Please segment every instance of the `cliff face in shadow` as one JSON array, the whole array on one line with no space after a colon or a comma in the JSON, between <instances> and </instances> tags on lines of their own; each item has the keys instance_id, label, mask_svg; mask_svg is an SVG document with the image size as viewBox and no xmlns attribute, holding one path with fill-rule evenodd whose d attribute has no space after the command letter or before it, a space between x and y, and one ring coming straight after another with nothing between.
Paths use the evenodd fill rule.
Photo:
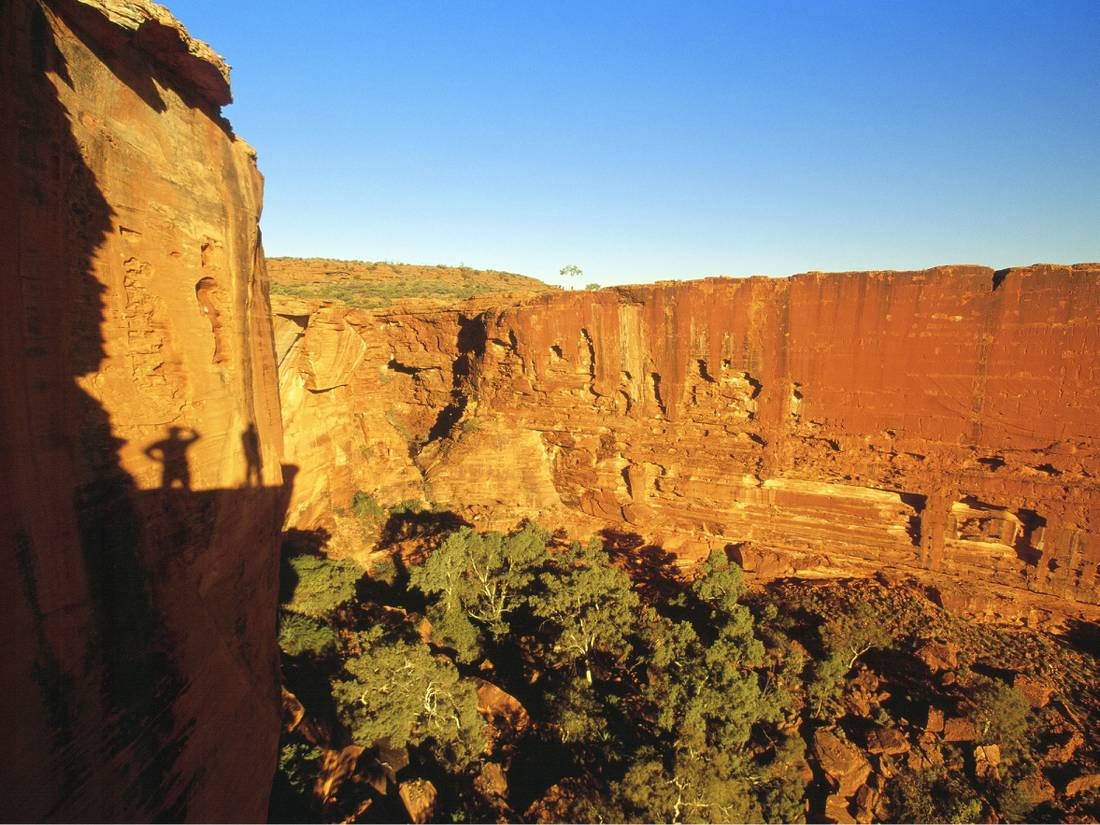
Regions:
<instances>
[{"instance_id":1,"label":"cliff face in shadow","mask_svg":"<svg viewBox=\"0 0 1100 825\"><path fill-rule=\"evenodd\" d=\"M725 547L756 575L848 575L891 567L919 573L944 603L978 615L1042 623L1054 612L1097 612L1100 552L1100 265L1028 267L999 272L983 267L943 267L920 272L810 273L785 279L718 279L549 295L498 309L353 310L279 299L274 306L288 448L301 457L303 488L344 508L357 487L388 503L413 496L431 500L483 525L505 526L526 515L583 536L608 528L637 533L691 561ZM322 523L304 501L291 511L292 522L304 530ZM310 426L314 409L325 409L323 432Z\"/></svg>"},{"instance_id":2,"label":"cliff face in shadow","mask_svg":"<svg viewBox=\"0 0 1100 825\"><path fill-rule=\"evenodd\" d=\"M229 100L226 67L208 48L190 39L170 14L150 3L101 0L10 0L0 6L0 267L5 317L0 343L5 379L0 386L0 620L7 631L2 683L10 722L2 778L5 817L24 820L263 820L276 754L279 694L275 637L279 531L292 480L281 465L282 434L258 218L263 188L252 151L232 134L218 107Z\"/></svg>"}]
</instances>

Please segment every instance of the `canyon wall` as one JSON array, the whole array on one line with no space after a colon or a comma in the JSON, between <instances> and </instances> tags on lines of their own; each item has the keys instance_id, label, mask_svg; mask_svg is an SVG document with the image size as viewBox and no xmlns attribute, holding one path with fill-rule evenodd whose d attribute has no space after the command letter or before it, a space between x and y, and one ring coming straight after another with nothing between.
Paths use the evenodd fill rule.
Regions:
<instances>
[{"instance_id":1,"label":"canyon wall","mask_svg":"<svg viewBox=\"0 0 1100 825\"><path fill-rule=\"evenodd\" d=\"M219 107L230 101L227 66L161 8L143 0L11 0L0 5L0 266L5 314L0 341L1 383L0 609L6 642L2 668L8 722L1 770L5 818L27 821L264 820L279 731L278 655L275 640L279 532L290 484L280 464L282 431L259 223L262 187L253 151L233 134Z\"/></svg>"},{"instance_id":2,"label":"canyon wall","mask_svg":"<svg viewBox=\"0 0 1100 825\"><path fill-rule=\"evenodd\" d=\"M349 311L336 306L276 305L276 325L300 337L286 336L281 381L303 389L287 398L288 449L307 457L309 486L340 508L358 488L389 502L416 496L496 527L525 515L582 536L597 530L674 550L687 563L723 547L757 575L827 575L895 568L939 584L942 599L971 612L1025 617L1058 605L1086 612L1100 600L1100 265L1029 267L998 272L982 267L944 267L919 272L811 273L784 279L719 279L547 295L513 307L447 311ZM322 428L301 425L320 405L329 405ZM320 516L301 503L292 516L305 526ZM343 469L339 478L323 469L336 451Z\"/></svg>"}]
</instances>

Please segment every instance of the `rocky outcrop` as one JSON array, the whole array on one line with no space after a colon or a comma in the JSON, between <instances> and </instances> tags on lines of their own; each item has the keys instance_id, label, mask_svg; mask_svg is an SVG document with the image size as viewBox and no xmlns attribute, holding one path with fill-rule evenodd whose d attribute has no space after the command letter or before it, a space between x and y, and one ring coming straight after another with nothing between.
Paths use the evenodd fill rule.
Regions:
<instances>
[{"instance_id":1,"label":"rocky outcrop","mask_svg":"<svg viewBox=\"0 0 1100 825\"><path fill-rule=\"evenodd\" d=\"M641 534L690 560L722 547L752 570L764 558L768 575L857 572L888 567L907 568L934 582L946 607L1033 620L1051 604L1096 604L1100 537L1100 264L993 270L981 267L943 267L919 272L811 273L784 279L720 279L546 295L512 307L423 312L353 312L335 305L286 311L306 336L319 324L331 335L336 317L364 344L322 429L308 433L291 423L299 408L287 405L288 439L316 444L312 467L326 464L319 439L354 433L353 420L388 445L381 455L346 455L347 479L310 479L342 507L353 488L375 491L385 501L416 494L490 523L530 515L581 534L605 527ZM310 381L302 357L319 358L302 345L283 361L282 384Z\"/></svg>"},{"instance_id":2,"label":"rocky outcrop","mask_svg":"<svg viewBox=\"0 0 1100 825\"><path fill-rule=\"evenodd\" d=\"M5 321L0 343L4 380L0 386L0 544L0 611L7 641L2 672L8 719L2 774L5 817L28 821L263 820L279 730L279 691L275 637L278 535L286 497L275 364L258 223L263 188L252 149L234 136L218 108L229 99L226 66L164 10L143 0L11 0L0 5L0 263Z\"/></svg>"}]
</instances>

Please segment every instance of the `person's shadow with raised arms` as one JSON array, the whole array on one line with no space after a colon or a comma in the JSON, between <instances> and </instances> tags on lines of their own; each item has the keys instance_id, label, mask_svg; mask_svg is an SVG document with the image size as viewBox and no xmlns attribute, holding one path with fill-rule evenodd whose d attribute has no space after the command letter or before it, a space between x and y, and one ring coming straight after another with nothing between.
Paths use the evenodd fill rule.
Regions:
<instances>
[{"instance_id":1,"label":"person's shadow with raised arms","mask_svg":"<svg viewBox=\"0 0 1100 825\"><path fill-rule=\"evenodd\" d=\"M190 446L202 436L192 428L183 428L174 426L169 428L168 437L149 445L144 451L149 458L162 462L163 466L161 489L177 487L187 490L191 488L189 464L186 453ZM191 434L187 436L182 435L185 429Z\"/></svg>"}]
</instances>

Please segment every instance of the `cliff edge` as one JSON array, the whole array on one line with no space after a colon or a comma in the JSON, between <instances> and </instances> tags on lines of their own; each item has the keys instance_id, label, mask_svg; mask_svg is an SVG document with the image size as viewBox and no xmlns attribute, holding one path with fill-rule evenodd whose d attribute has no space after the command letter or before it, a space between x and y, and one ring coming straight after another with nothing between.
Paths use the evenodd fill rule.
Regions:
<instances>
[{"instance_id":1,"label":"cliff edge","mask_svg":"<svg viewBox=\"0 0 1100 825\"><path fill-rule=\"evenodd\" d=\"M28 821L264 820L275 763L279 721L278 657L275 641L278 539L290 478L281 467L282 435L262 247L258 227L263 187L252 149L234 136L219 108L230 99L226 64L157 5L139 0L13 0L0 5L0 260L5 312L0 354L6 377L0 388L0 543L0 612L7 640L2 673L9 720L2 780L5 818Z\"/></svg>"}]
</instances>

